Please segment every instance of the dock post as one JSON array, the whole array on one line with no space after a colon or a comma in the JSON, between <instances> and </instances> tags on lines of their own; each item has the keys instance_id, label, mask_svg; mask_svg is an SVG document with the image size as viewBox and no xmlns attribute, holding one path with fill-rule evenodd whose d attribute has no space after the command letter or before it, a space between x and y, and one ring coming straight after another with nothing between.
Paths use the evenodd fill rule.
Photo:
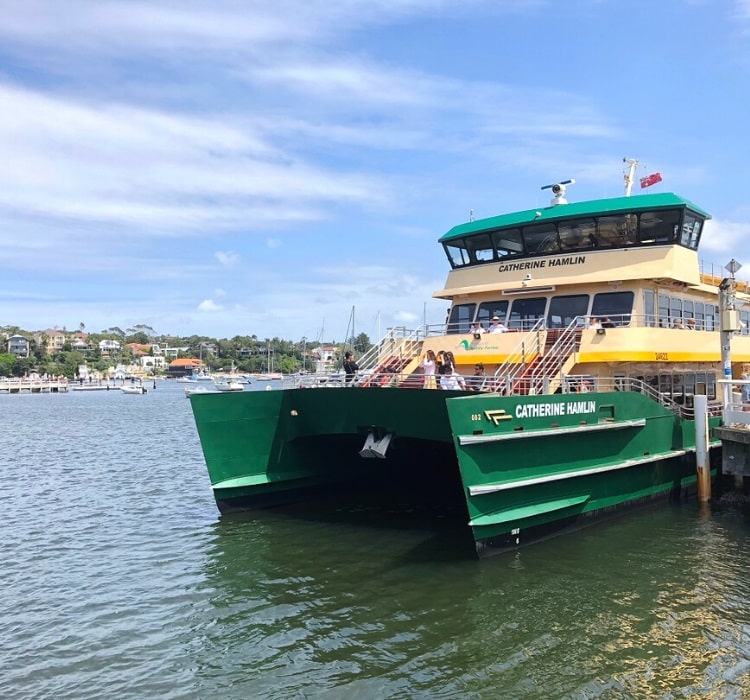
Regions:
<instances>
[{"instance_id":1,"label":"dock post","mask_svg":"<svg viewBox=\"0 0 750 700\"><path fill-rule=\"evenodd\" d=\"M709 501L711 497L710 466L708 448L708 420L707 395L694 395L695 434L697 483L698 501L702 503Z\"/></svg>"}]
</instances>

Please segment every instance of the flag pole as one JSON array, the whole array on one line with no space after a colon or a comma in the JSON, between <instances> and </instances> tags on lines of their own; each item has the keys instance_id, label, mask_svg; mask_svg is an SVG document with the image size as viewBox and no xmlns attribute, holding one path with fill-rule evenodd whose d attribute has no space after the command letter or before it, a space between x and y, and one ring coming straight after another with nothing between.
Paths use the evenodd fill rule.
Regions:
<instances>
[{"instance_id":1,"label":"flag pole","mask_svg":"<svg viewBox=\"0 0 750 700\"><path fill-rule=\"evenodd\" d=\"M636 159L628 158L623 158L623 162L628 164L628 172L624 174L625 188L625 196L628 197L631 195L631 191L634 178L635 170L639 163Z\"/></svg>"}]
</instances>

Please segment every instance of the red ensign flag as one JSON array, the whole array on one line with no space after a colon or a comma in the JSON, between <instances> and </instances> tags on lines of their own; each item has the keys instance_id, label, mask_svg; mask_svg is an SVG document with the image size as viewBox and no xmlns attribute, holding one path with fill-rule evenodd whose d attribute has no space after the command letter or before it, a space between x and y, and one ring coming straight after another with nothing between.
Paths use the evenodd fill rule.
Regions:
<instances>
[{"instance_id":1,"label":"red ensign flag","mask_svg":"<svg viewBox=\"0 0 750 700\"><path fill-rule=\"evenodd\" d=\"M645 188L655 184L662 181L662 178L659 172L656 172L640 179L640 187Z\"/></svg>"}]
</instances>

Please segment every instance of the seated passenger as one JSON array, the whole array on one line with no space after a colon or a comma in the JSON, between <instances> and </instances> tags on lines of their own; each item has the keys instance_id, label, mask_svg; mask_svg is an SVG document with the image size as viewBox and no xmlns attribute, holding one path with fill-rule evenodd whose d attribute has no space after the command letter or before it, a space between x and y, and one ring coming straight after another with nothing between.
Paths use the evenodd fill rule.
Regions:
<instances>
[{"instance_id":1,"label":"seated passenger","mask_svg":"<svg viewBox=\"0 0 750 700\"><path fill-rule=\"evenodd\" d=\"M598 318L596 317L591 317L588 327L590 329L598 330L602 328L603 328L602 324Z\"/></svg>"},{"instance_id":2,"label":"seated passenger","mask_svg":"<svg viewBox=\"0 0 750 700\"><path fill-rule=\"evenodd\" d=\"M615 323L608 317L606 318L605 318L601 325L604 328L615 328Z\"/></svg>"},{"instance_id":3,"label":"seated passenger","mask_svg":"<svg viewBox=\"0 0 750 700\"><path fill-rule=\"evenodd\" d=\"M486 330L484 329L479 321L475 321L472 325L470 329L470 333L475 335L477 334L481 334L486 332Z\"/></svg>"},{"instance_id":4,"label":"seated passenger","mask_svg":"<svg viewBox=\"0 0 750 700\"><path fill-rule=\"evenodd\" d=\"M500 320L499 316L492 316L491 323L487 331L489 333L503 333L507 332L507 328Z\"/></svg>"}]
</instances>

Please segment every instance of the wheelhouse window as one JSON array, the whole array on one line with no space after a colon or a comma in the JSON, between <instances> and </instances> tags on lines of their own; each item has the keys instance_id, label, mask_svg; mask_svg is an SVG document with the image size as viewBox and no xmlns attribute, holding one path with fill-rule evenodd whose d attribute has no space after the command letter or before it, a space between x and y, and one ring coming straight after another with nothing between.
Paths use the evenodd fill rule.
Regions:
<instances>
[{"instance_id":1,"label":"wheelhouse window","mask_svg":"<svg viewBox=\"0 0 750 700\"><path fill-rule=\"evenodd\" d=\"M523 255L524 249L522 235L520 229L506 229L508 230L497 231L493 233L492 238L497 257L500 258Z\"/></svg>"},{"instance_id":2,"label":"wheelhouse window","mask_svg":"<svg viewBox=\"0 0 750 700\"><path fill-rule=\"evenodd\" d=\"M677 232L680 224L680 210L660 210L651 212L644 212L640 214L639 241L642 244L660 244L671 243L675 241Z\"/></svg>"},{"instance_id":3,"label":"wheelhouse window","mask_svg":"<svg viewBox=\"0 0 750 700\"><path fill-rule=\"evenodd\" d=\"M502 322L505 322L509 303L506 299L501 301L482 302L479 306L475 320L481 323L486 328L493 316L498 316Z\"/></svg>"},{"instance_id":4,"label":"wheelhouse window","mask_svg":"<svg viewBox=\"0 0 750 700\"><path fill-rule=\"evenodd\" d=\"M593 301L591 315L601 319L609 319L614 326L626 326L630 324L633 307L634 295L633 291L625 291L623 292L613 292L596 294Z\"/></svg>"},{"instance_id":5,"label":"wheelhouse window","mask_svg":"<svg viewBox=\"0 0 750 700\"><path fill-rule=\"evenodd\" d=\"M494 257L494 248L489 234L481 234L466 239L469 256L471 261L479 264L492 261Z\"/></svg>"},{"instance_id":6,"label":"wheelhouse window","mask_svg":"<svg viewBox=\"0 0 750 700\"><path fill-rule=\"evenodd\" d=\"M589 295L571 295L567 296L557 296L552 298L547 316L547 328L567 328L577 316L581 323L587 312L589 301Z\"/></svg>"},{"instance_id":7,"label":"wheelhouse window","mask_svg":"<svg viewBox=\"0 0 750 700\"><path fill-rule=\"evenodd\" d=\"M697 250L699 243L704 219L689 211L685 211L680 239L680 244L693 250Z\"/></svg>"},{"instance_id":8,"label":"wheelhouse window","mask_svg":"<svg viewBox=\"0 0 750 700\"><path fill-rule=\"evenodd\" d=\"M476 304L461 304L453 306L451 310L446 331L449 334L469 333L471 322L474 316Z\"/></svg>"},{"instance_id":9,"label":"wheelhouse window","mask_svg":"<svg viewBox=\"0 0 750 700\"><path fill-rule=\"evenodd\" d=\"M470 262L470 256L463 240L444 244L444 248L452 268L462 267L468 265Z\"/></svg>"},{"instance_id":10,"label":"wheelhouse window","mask_svg":"<svg viewBox=\"0 0 750 700\"><path fill-rule=\"evenodd\" d=\"M567 251L585 249L597 246L596 231L596 220L592 218L590 219L581 219L568 222L561 222L558 226L558 233L561 249Z\"/></svg>"},{"instance_id":11,"label":"wheelhouse window","mask_svg":"<svg viewBox=\"0 0 750 700\"><path fill-rule=\"evenodd\" d=\"M544 318L547 301L545 297L539 297L537 298L529 298L517 299L513 301L509 317L508 325L511 329L520 330L530 330L539 320Z\"/></svg>"},{"instance_id":12,"label":"wheelhouse window","mask_svg":"<svg viewBox=\"0 0 750 700\"><path fill-rule=\"evenodd\" d=\"M618 247L635 244L638 227L637 216L634 214L623 214L614 216L603 216L598 219L597 238L598 245L604 247Z\"/></svg>"},{"instance_id":13,"label":"wheelhouse window","mask_svg":"<svg viewBox=\"0 0 750 700\"><path fill-rule=\"evenodd\" d=\"M527 252L532 255L550 254L556 253L560 251L556 225L552 223L536 225L523 228L523 236Z\"/></svg>"}]
</instances>

